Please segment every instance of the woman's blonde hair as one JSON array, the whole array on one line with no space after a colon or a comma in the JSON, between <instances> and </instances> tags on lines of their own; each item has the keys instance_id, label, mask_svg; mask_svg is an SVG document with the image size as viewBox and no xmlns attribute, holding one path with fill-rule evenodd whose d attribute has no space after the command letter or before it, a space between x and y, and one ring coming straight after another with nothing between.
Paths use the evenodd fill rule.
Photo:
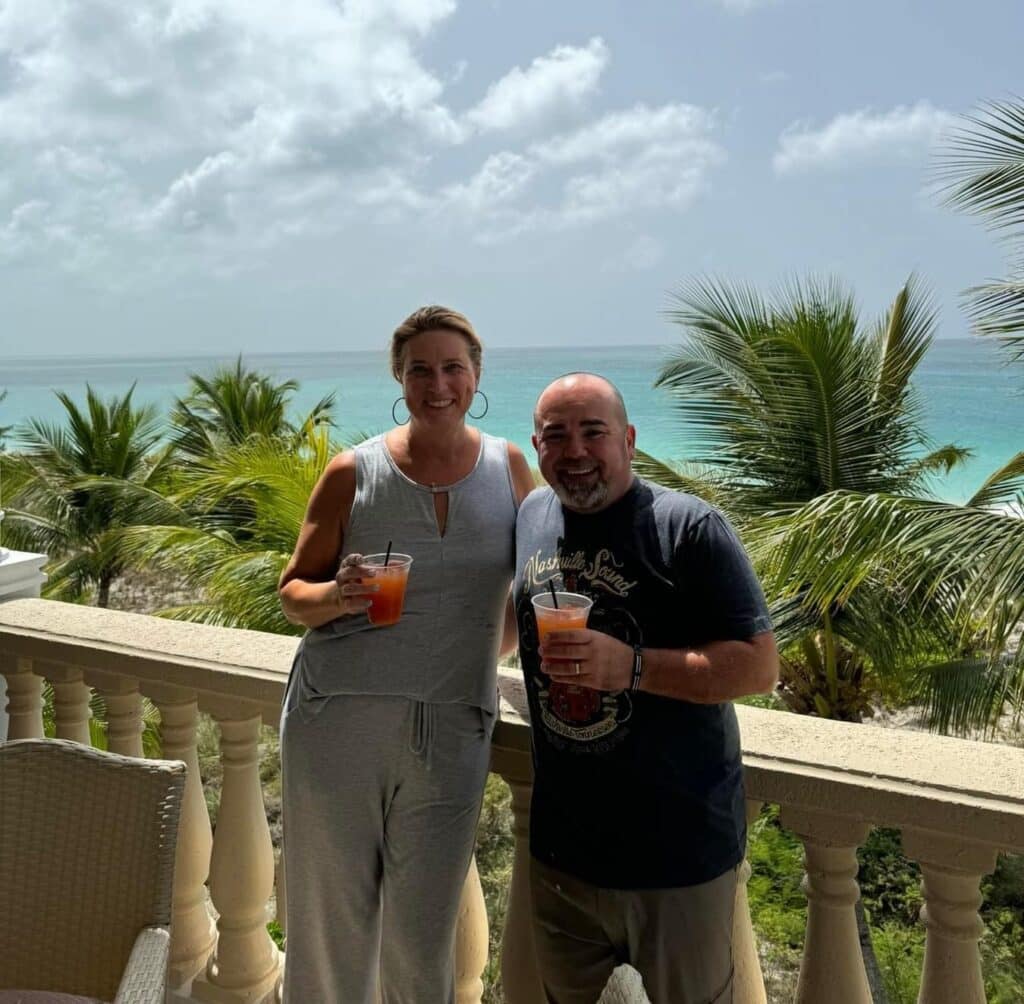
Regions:
<instances>
[{"instance_id":1,"label":"woman's blonde hair","mask_svg":"<svg viewBox=\"0 0 1024 1004\"><path fill-rule=\"evenodd\" d=\"M406 343L415 335L434 330L447 330L461 335L467 344L470 358L479 381L482 368L482 343L469 320L462 314L445 306L432 305L419 308L406 318L395 330L392 336L390 350L390 359L392 372L396 380L401 383L402 377L402 365Z\"/></svg>"}]
</instances>

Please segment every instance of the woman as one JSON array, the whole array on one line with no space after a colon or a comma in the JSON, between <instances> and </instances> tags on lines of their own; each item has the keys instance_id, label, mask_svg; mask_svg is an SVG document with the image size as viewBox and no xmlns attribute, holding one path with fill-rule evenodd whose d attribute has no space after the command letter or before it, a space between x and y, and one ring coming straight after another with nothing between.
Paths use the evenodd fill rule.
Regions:
<instances>
[{"instance_id":1,"label":"woman","mask_svg":"<svg viewBox=\"0 0 1024 1004\"><path fill-rule=\"evenodd\" d=\"M465 424L481 374L481 343L469 321L456 311L430 306L416 311L394 332L390 361L409 415L408 421L333 458L313 492L296 549L278 588L287 618L308 627L289 680L281 728L288 946L284 991L286 1004L372 1004L378 979L383 1003L438 1004L454 1001L452 961L456 915L475 836L496 707L495 672L513 566L515 513L534 483L520 450ZM376 584L361 555L385 550L389 541L413 558L402 617L390 627L371 626L366 612Z\"/></svg>"}]
</instances>

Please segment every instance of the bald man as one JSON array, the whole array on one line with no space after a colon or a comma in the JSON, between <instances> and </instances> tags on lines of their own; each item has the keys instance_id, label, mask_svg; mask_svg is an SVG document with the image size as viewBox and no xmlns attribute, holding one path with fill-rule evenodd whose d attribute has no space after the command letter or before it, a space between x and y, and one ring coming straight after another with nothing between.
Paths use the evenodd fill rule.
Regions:
<instances>
[{"instance_id":1,"label":"bald man","mask_svg":"<svg viewBox=\"0 0 1024 1004\"><path fill-rule=\"evenodd\" d=\"M745 853L745 809L738 728L731 700L744 695L771 691L777 680L778 656L762 591L736 535L719 512L697 498L636 479L631 468L636 438L621 395L610 382L594 374L574 373L557 379L537 399L533 441L548 488L535 490L522 504L517 521L515 601L521 656L531 711L535 774L531 813L531 884L538 963L549 1004L595 1004L614 967L626 961L640 971L653 1004L726 1004L732 1000L732 923L737 869ZM551 633L540 646L532 599L551 590L584 594L593 601L587 627Z\"/></svg>"}]
</instances>

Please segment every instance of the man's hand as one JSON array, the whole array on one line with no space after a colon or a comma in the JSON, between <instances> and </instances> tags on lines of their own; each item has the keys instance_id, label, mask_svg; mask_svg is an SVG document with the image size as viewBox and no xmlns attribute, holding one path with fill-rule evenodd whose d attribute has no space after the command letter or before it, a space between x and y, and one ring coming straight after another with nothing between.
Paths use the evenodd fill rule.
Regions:
<instances>
[{"instance_id":1,"label":"man's hand","mask_svg":"<svg viewBox=\"0 0 1024 1004\"><path fill-rule=\"evenodd\" d=\"M631 684L634 652L630 646L609 635L590 629L575 629L551 632L540 647L541 670L555 682L577 685L597 690L612 692L628 689Z\"/></svg>"}]
</instances>

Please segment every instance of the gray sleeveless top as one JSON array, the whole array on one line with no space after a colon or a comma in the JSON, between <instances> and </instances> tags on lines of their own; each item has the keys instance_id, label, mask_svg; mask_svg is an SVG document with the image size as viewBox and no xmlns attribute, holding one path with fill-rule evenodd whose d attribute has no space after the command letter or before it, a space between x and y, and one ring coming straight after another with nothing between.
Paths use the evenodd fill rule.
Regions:
<instances>
[{"instance_id":1,"label":"gray sleeveless top","mask_svg":"<svg viewBox=\"0 0 1024 1004\"><path fill-rule=\"evenodd\" d=\"M394 550L413 556L401 620L395 625L375 628L363 614L341 618L307 632L299 646L289 685L305 718L313 717L329 697L346 694L403 696L424 702L472 704L492 713L496 712L496 666L514 560L515 499L505 441L481 432L481 449L473 470L457 483L434 489L415 483L398 469L380 434L356 447L357 484L342 554L382 552L392 539ZM432 491L448 491L448 510L445 534L439 534Z\"/></svg>"}]
</instances>

